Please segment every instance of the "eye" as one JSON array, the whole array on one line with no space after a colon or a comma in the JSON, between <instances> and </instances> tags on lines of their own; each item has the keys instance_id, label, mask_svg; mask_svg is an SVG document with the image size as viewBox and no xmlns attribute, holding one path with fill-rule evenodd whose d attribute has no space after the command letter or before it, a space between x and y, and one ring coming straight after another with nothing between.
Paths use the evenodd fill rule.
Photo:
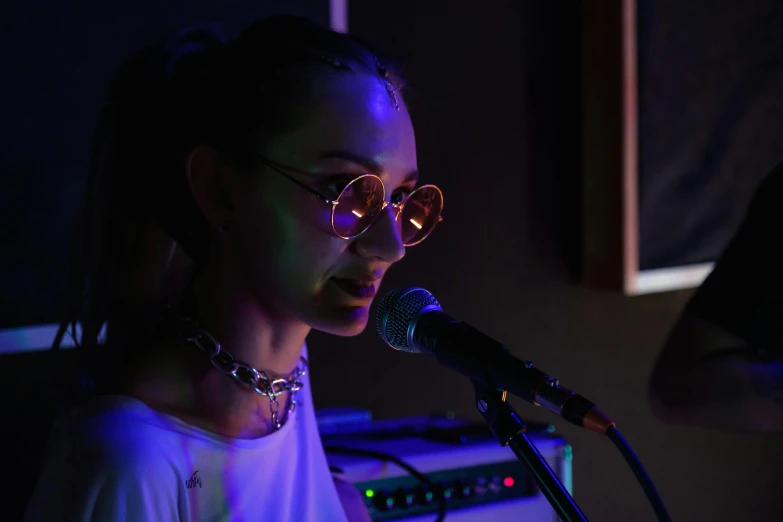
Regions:
<instances>
[{"instance_id":1,"label":"eye","mask_svg":"<svg viewBox=\"0 0 783 522\"><path fill-rule=\"evenodd\" d=\"M408 197L412 193L414 189L413 187L400 187L392 196L390 202L393 204L402 204Z\"/></svg>"},{"instance_id":2,"label":"eye","mask_svg":"<svg viewBox=\"0 0 783 522\"><path fill-rule=\"evenodd\" d=\"M354 175L338 175L328 179L322 184L322 188L330 195L333 197L339 196L346 186L353 181L357 177Z\"/></svg>"}]
</instances>

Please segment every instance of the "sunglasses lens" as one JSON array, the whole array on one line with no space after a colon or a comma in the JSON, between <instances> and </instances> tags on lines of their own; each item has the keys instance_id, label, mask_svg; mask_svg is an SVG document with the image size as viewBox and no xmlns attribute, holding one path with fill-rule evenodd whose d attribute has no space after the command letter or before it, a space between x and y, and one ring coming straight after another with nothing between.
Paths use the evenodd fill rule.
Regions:
<instances>
[{"instance_id":1,"label":"sunglasses lens","mask_svg":"<svg viewBox=\"0 0 783 522\"><path fill-rule=\"evenodd\" d=\"M439 221L443 205L443 195L436 186L426 185L415 190L406 200L400 217L403 243L407 246L413 245L423 240L432 231Z\"/></svg>"},{"instance_id":2,"label":"sunglasses lens","mask_svg":"<svg viewBox=\"0 0 783 522\"><path fill-rule=\"evenodd\" d=\"M366 175L355 179L345 187L339 198L339 203L334 207L333 222L334 231L340 236L348 238L358 235L369 227L382 209L385 195L383 184L380 179L372 175Z\"/></svg>"}]
</instances>

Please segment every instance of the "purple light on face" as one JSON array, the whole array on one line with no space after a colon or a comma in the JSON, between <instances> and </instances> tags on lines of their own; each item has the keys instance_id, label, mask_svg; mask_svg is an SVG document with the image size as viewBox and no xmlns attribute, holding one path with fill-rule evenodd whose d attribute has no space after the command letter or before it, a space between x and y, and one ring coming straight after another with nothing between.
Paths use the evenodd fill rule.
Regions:
<instances>
[{"instance_id":1,"label":"purple light on face","mask_svg":"<svg viewBox=\"0 0 783 522\"><path fill-rule=\"evenodd\" d=\"M335 230L340 231L340 235L345 236L353 235L353 233L345 233L343 232L353 231L356 227L360 219L352 213L335 211L333 221Z\"/></svg>"}]
</instances>

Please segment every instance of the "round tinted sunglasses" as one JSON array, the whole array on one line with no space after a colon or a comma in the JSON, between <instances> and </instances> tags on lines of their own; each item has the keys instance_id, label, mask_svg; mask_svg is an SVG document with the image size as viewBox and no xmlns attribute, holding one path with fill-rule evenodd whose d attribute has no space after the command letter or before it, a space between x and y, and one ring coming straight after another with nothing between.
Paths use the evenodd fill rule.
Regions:
<instances>
[{"instance_id":1,"label":"round tinted sunglasses","mask_svg":"<svg viewBox=\"0 0 783 522\"><path fill-rule=\"evenodd\" d=\"M442 219L443 197L441 190L435 185L424 185L417 188L401 201L394 203L386 201L383 181L376 175L368 173L355 178L347 184L336 198L329 198L293 177L280 166L265 158L259 156L260 161L268 167L331 206L331 223L334 233L339 237L345 239L353 239L369 229L385 208L390 205L395 211L395 220L401 224L401 233L403 244L407 247L415 245L424 240Z\"/></svg>"}]
</instances>

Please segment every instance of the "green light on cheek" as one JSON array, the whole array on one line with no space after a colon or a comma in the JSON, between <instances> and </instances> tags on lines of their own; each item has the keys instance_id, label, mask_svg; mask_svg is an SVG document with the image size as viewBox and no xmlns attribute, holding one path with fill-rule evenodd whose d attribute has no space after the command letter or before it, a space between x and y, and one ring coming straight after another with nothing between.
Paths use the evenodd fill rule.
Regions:
<instances>
[{"instance_id":1,"label":"green light on cheek","mask_svg":"<svg viewBox=\"0 0 783 522\"><path fill-rule=\"evenodd\" d=\"M366 497L370 498L374 497L374 491L371 489L369 489L365 491L365 493Z\"/></svg>"}]
</instances>

